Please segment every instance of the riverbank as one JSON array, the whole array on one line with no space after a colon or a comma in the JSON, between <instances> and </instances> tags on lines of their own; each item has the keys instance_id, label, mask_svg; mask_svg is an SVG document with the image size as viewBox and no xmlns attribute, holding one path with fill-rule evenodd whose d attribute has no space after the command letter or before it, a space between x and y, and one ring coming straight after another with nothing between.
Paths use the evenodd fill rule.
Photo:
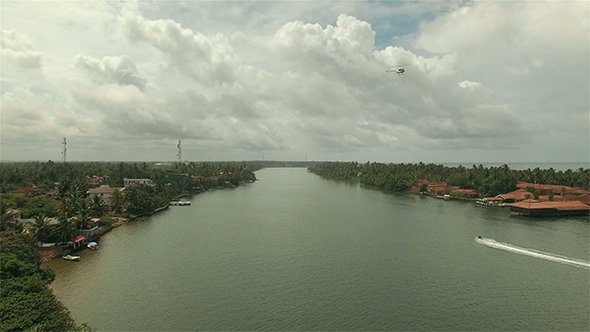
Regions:
<instances>
[{"instance_id":1,"label":"riverbank","mask_svg":"<svg viewBox=\"0 0 590 332\"><path fill-rule=\"evenodd\" d=\"M47 244L43 244L39 249L41 256L41 261L46 262L54 259L61 258L66 255L75 253L87 249L86 245L84 245L74 249L69 246L44 246ZM99 229L97 233L86 241L87 242L93 241L99 239L103 235L115 228L117 228L130 221L130 218L116 217L108 217L111 219L116 220L108 226Z\"/></svg>"}]
</instances>

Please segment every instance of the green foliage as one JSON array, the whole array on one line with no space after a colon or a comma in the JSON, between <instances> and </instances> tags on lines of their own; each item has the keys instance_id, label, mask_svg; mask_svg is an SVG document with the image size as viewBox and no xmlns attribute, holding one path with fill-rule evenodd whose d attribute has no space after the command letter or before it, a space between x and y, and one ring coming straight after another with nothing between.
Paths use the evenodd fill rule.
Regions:
<instances>
[{"instance_id":1,"label":"green foliage","mask_svg":"<svg viewBox=\"0 0 590 332\"><path fill-rule=\"evenodd\" d=\"M97 195L93 195L91 199L91 204L90 208L93 216L99 218L103 216L105 212L105 207L102 198Z\"/></svg>"},{"instance_id":2,"label":"green foliage","mask_svg":"<svg viewBox=\"0 0 590 332\"><path fill-rule=\"evenodd\" d=\"M58 216L58 223L52 226L50 233L50 237L58 242L66 242L70 241L74 238L75 230L75 226L68 218L66 214L62 214Z\"/></svg>"},{"instance_id":3,"label":"green foliage","mask_svg":"<svg viewBox=\"0 0 590 332\"><path fill-rule=\"evenodd\" d=\"M151 213L155 210L156 206L154 199L154 190L151 186L147 185L134 185L128 187L125 189L126 209L128 213L135 215L147 214Z\"/></svg>"},{"instance_id":4,"label":"green foliage","mask_svg":"<svg viewBox=\"0 0 590 332\"><path fill-rule=\"evenodd\" d=\"M25 206L22 210L22 218L33 218L38 215L42 214L48 217L53 217L57 216L57 207L59 204L59 202L52 198L44 196L36 196L28 199Z\"/></svg>"},{"instance_id":5,"label":"green foliage","mask_svg":"<svg viewBox=\"0 0 590 332\"><path fill-rule=\"evenodd\" d=\"M428 188L428 184L424 183L420 185L419 190L421 192L427 192Z\"/></svg>"},{"instance_id":6,"label":"green foliage","mask_svg":"<svg viewBox=\"0 0 590 332\"><path fill-rule=\"evenodd\" d=\"M36 249L27 243L26 238L19 234L9 231L4 231L0 237L0 269L1 273L0 288L0 331L22 331L31 329L41 331L65 331L76 327L68 311L55 297L51 291L47 288L47 284L53 281L55 275L50 270L40 269L40 254Z\"/></svg>"},{"instance_id":7,"label":"green foliage","mask_svg":"<svg viewBox=\"0 0 590 332\"><path fill-rule=\"evenodd\" d=\"M353 181L359 181L363 184L375 186L388 190L397 191L405 191L417 184L419 180L425 179L435 183L447 182L452 186L457 186L462 189L476 189L479 195L488 197L516 190L520 173L509 169L507 165L485 168L481 165L468 168L462 166L454 167L448 167L441 165L419 163L415 164L399 164L367 163L363 164L338 162L330 162L313 165L309 170L320 176L331 179ZM421 185L420 191L425 192L428 185ZM582 174L587 171L582 169L577 171ZM460 196L467 196L456 193Z\"/></svg>"}]
</instances>

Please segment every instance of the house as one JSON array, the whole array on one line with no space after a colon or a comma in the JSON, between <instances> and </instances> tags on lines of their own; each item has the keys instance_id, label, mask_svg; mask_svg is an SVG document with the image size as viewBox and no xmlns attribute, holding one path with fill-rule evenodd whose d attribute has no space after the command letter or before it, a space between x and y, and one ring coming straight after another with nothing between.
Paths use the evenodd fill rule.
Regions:
<instances>
[{"instance_id":1,"label":"house","mask_svg":"<svg viewBox=\"0 0 590 332\"><path fill-rule=\"evenodd\" d=\"M125 188L115 187L110 187L106 185L104 185L97 188L90 188L87 192L88 196L92 198L92 196L100 196L103 202L107 204L111 203L110 202L110 198L112 194L115 190L121 191Z\"/></svg>"},{"instance_id":2,"label":"house","mask_svg":"<svg viewBox=\"0 0 590 332\"><path fill-rule=\"evenodd\" d=\"M447 182L443 182L434 184L432 183L428 184L428 193L432 194L433 195L437 195L445 193L449 193L455 190L459 189L459 187L457 186L449 186Z\"/></svg>"},{"instance_id":3,"label":"house","mask_svg":"<svg viewBox=\"0 0 590 332\"><path fill-rule=\"evenodd\" d=\"M563 216L586 215L590 212L590 206L578 201L547 201L531 200L527 200L515 203L509 205L511 212L521 215L530 216Z\"/></svg>"},{"instance_id":4,"label":"house","mask_svg":"<svg viewBox=\"0 0 590 332\"><path fill-rule=\"evenodd\" d=\"M456 193L458 197L478 198L478 194L476 190L472 189L455 189L457 190L453 190L452 193Z\"/></svg>"},{"instance_id":5,"label":"house","mask_svg":"<svg viewBox=\"0 0 590 332\"><path fill-rule=\"evenodd\" d=\"M28 187L24 187L26 188L20 188L13 191L13 193L23 196L27 197L31 197L36 196L40 194L38 190L34 188Z\"/></svg>"}]
</instances>

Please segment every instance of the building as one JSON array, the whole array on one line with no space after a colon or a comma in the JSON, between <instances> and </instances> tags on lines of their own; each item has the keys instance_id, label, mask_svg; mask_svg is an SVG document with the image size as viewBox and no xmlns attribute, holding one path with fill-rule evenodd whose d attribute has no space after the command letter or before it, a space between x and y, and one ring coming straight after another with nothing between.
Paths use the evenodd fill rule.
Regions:
<instances>
[{"instance_id":1,"label":"building","mask_svg":"<svg viewBox=\"0 0 590 332\"><path fill-rule=\"evenodd\" d=\"M482 205L487 206L502 207L506 205L501 197L484 197L486 198L478 199L477 198L476 203Z\"/></svg>"},{"instance_id":2,"label":"building","mask_svg":"<svg viewBox=\"0 0 590 332\"><path fill-rule=\"evenodd\" d=\"M41 193L35 188L26 187L24 188L20 188L13 191L13 193L26 197L31 197L39 195Z\"/></svg>"},{"instance_id":3,"label":"building","mask_svg":"<svg viewBox=\"0 0 590 332\"><path fill-rule=\"evenodd\" d=\"M536 189L540 194L547 194L552 190L556 195L560 195L564 190L566 193L579 194L590 194L590 191L581 188L575 187L573 188L568 186L562 185L550 185L544 184L530 183L522 181L517 182L517 187L521 189L532 188Z\"/></svg>"},{"instance_id":4,"label":"building","mask_svg":"<svg viewBox=\"0 0 590 332\"><path fill-rule=\"evenodd\" d=\"M530 216L539 216L543 217L558 216L565 216L586 215L590 213L590 206L578 201L550 201L528 200L515 203L509 205L511 212L521 215Z\"/></svg>"},{"instance_id":5,"label":"building","mask_svg":"<svg viewBox=\"0 0 590 332\"><path fill-rule=\"evenodd\" d=\"M517 190L509 193L497 195L496 197L502 199L503 203L512 203L522 201L528 198L527 196L533 197L532 193L524 189L519 189Z\"/></svg>"},{"instance_id":6,"label":"building","mask_svg":"<svg viewBox=\"0 0 590 332\"><path fill-rule=\"evenodd\" d=\"M111 203L110 202L110 198L112 194L115 190L122 191L123 188L111 187L104 185L97 188L92 188L87 191L88 196L92 198L92 196L97 196L101 197L102 201L107 204Z\"/></svg>"},{"instance_id":7,"label":"building","mask_svg":"<svg viewBox=\"0 0 590 332\"><path fill-rule=\"evenodd\" d=\"M479 197L478 196L478 194L476 190L472 189L457 189L452 192L451 193L451 194L455 194L460 197L475 198Z\"/></svg>"}]
</instances>

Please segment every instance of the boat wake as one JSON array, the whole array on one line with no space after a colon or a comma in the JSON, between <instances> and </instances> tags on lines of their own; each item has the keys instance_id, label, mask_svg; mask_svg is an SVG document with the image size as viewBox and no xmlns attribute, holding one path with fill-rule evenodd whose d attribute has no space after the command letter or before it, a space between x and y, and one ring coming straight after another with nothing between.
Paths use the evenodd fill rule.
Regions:
<instances>
[{"instance_id":1,"label":"boat wake","mask_svg":"<svg viewBox=\"0 0 590 332\"><path fill-rule=\"evenodd\" d=\"M482 238L476 238L477 242L486 246L515 253L524 255L570 265L583 268L590 269L590 262L585 261L567 257L555 254L547 253L539 251L533 249L523 248L509 244L505 243L498 242L492 239Z\"/></svg>"}]
</instances>

